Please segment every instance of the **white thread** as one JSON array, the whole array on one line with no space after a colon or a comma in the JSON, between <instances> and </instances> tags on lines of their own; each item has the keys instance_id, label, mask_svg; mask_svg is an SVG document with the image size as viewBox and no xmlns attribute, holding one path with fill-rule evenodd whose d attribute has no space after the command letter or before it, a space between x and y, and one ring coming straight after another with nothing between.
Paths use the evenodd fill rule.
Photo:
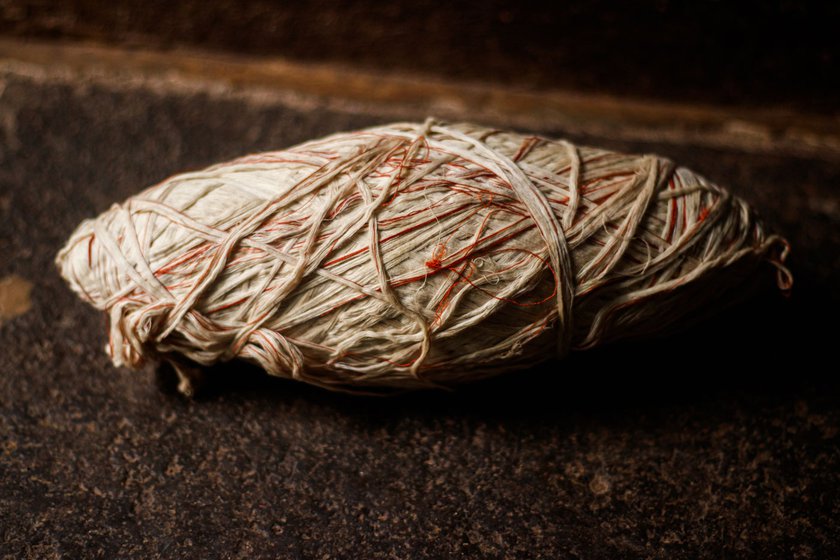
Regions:
<instances>
[{"instance_id":1,"label":"white thread","mask_svg":"<svg viewBox=\"0 0 840 560\"><path fill-rule=\"evenodd\" d=\"M767 233L743 202L701 177L662 158L633 156L465 124L447 125L429 120L424 123L400 123L326 137L281 151L252 155L166 180L80 226L56 258L64 277L81 297L109 313L111 324L109 351L116 365L139 366L145 358L165 358L182 365L182 356L204 365L237 357L260 364L270 373L342 390L444 386L533 364L576 347L588 347L650 328L664 328L717 298L718 292L743 277L726 273L734 265L753 267L766 259L777 267L780 287L790 288L791 278L783 263L789 249L782 238ZM679 297L680 289L691 295L679 305L656 305Z\"/></svg>"}]
</instances>

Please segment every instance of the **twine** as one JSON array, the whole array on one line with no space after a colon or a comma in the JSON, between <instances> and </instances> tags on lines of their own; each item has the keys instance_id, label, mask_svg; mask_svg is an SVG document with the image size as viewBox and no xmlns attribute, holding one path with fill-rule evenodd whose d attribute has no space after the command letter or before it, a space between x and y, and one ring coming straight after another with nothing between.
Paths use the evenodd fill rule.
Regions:
<instances>
[{"instance_id":1,"label":"twine","mask_svg":"<svg viewBox=\"0 0 840 560\"><path fill-rule=\"evenodd\" d=\"M776 266L780 288L789 289L793 279L783 264L789 246L780 236L768 233L743 201L694 173L656 155L635 156L466 124L448 125L430 120L423 123L400 123L326 137L284 150L257 154L170 178L80 225L56 259L63 276L81 297L110 315L109 353L116 366L140 367L147 358L172 360L182 377L182 391L192 391L184 357L204 366L237 357L258 364L269 373L334 389L361 392L383 388L443 387L529 365L618 338L663 331L716 301L722 291L745 283L762 260Z\"/></svg>"}]
</instances>

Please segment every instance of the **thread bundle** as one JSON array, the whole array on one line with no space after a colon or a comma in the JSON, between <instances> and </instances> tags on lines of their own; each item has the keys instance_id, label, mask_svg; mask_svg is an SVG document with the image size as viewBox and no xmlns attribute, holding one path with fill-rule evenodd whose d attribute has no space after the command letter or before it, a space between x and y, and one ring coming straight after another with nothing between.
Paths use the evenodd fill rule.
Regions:
<instances>
[{"instance_id":1,"label":"thread bundle","mask_svg":"<svg viewBox=\"0 0 840 560\"><path fill-rule=\"evenodd\" d=\"M700 176L661 157L630 155L467 124L401 123L334 135L280 151L257 154L170 178L80 225L56 259L63 276L82 298L110 315L109 353L117 366L139 367L148 358L171 360L182 375L182 391L192 391L182 358L205 365L237 358L257 363L270 373L342 391L446 386L523 367L613 339L665 330L716 300L721 291L746 284L762 261L776 265L779 285L787 290L793 280L783 264L788 243L765 230L744 202Z\"/></svg>"}]
</instances>

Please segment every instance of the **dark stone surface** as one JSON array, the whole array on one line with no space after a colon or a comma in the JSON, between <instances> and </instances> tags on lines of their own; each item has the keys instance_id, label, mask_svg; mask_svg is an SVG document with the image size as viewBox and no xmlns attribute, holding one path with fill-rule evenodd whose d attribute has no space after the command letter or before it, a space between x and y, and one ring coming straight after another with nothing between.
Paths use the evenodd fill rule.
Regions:
<instances>
[{"instance_id":1,"label":"dark stone surface","mask_svg":"<svg viewBox=\"0 0 840 560\"><path fill-rule=\"evenodd\" d=\"M26 37L69 38L166 48L188 46L264 55L278 55L302 61L331 61L379 69L404 70L529 87L556 87L600 93L750 106L781 103L812 111L837 111L840 97L840 44L835 36L840 10L838 3L753 0L734 2L673 2L666 0L580 0L568 2L393 0L384 3L377 0L302 0L294 3L271 0L122 0L117 3L94 0L4 0L0 5L0 33Z\"/></svg>"},{"instance_id":2,"label":"dark stone surface","mask_svg":"<svg viewBox=\"0 0 840 560\"><path fill-rule=\"evenodd\" d=\"M389 399L350 397L268 377L236 363L216 368L209 389L195 402L177 396L168 372L115 370L104 355L105 318L72 296L53 268L53 256L78 222L170 174L257 150L280 147L327 133L373 123L373 118L333 112L256 106L225 97L108 90L91 84L58 85L7 76L0 104L3 125L0 158L0 278L15 273L34 283L32 310L0 326L0 558L603 558L827 558L840 556L840 385L836 373L838 290L838 164L660 145L618 144L599 138L578 139L616 148L663 153L729 186L756 205L792 241L797 285L791 299L764 292L696 327L660 340L618 344L536 370L485 382L453 393L421 393Z\"/></svg>"}]
</instances>

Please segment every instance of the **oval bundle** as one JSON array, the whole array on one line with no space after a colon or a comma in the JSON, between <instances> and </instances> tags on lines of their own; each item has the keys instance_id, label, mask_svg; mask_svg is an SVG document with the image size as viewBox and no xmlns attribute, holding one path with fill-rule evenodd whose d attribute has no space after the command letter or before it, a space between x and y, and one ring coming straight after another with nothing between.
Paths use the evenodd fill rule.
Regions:
<instances>
[{"instance_id":1,"label":"oval bundle","mask_svg":"<svg viewBox=\"0 0 840 560\"><path fill-rule=\"evenodd\" d=\"M207 365L237 357L260 365L269 373L344 391L445 386L531 365L575 349L591 347L611 339L660 332L716 301L722 291L746 284L760 262L775 264L783 289L792 281L783 264L788 244L778 236L767 232L744 202L700 176L661 157L630 155L467 124L429 122L400 123L330 136L281 151L256 154L169 178L80 225L56 259L64 277L77 294L110 316L109 352L116 365L139 367L147 357ZM181 389L192 390L185 373Z\"/></svg>"}]
</instances>

